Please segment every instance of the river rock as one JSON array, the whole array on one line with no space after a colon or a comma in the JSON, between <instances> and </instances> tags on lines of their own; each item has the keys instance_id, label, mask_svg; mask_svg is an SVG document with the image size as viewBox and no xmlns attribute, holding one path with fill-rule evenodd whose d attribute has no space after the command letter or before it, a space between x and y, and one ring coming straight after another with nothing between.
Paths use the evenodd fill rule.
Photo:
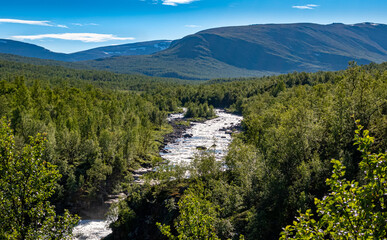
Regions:
<instances>
[{"instance_id":1,"label":"river rock","mask_svg":"<svg viewBox=\"0 0 387 240\"><path fill-rule=\"evenodd\" d=\"M205 150L208 149L204 146L197 146L196 149L199 150Z\"/></svg>"}]
</instances>

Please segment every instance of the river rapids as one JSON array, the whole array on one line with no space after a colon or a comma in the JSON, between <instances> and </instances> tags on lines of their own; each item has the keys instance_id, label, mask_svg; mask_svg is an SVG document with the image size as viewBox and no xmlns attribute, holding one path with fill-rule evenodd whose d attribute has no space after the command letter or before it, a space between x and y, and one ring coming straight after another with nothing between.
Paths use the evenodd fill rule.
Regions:
<instances>
[{"instance_id":1,"label":"river rapids","mask_svg":"<svg viewBox=\"0 0 387 240\"><path fill-rule=\"evenodd\" d=\"M227 149L231 141L231 129L241 123L243 117L228 113L227 114L224 110L216 109L216 115L219 117L203 122L195 122L191 123L191 127L184 133L182 138L177 139L175 142L167 144L164 149L159 154L170 163L174 165L183 164L188 164L193 159L199 148L202 149L210 149L215 151L215 156L217 160L221 160L227 153ZM111 231L108 227L109 222L101 219L102 220L81 220L79 224L73 230L74 239L81 240L91 240L102 239L111 233ZM183 118L183 114L172 114L168 117L168 121L171 121Z\"/></svg>"}]
</instances>

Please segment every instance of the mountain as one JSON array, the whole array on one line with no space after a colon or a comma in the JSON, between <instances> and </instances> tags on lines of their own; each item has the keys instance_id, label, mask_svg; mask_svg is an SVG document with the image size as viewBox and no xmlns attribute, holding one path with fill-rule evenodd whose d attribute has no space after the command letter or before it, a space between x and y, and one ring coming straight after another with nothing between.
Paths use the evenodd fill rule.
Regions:
<instances>
[{"instance_id":1,"label":"mountain","mask_svg":"<svg viewBox=\"0 0 387 240\"><path fill-rule=\"evenodd\" d=\"M67 62L55 60L38 58L19 56L21 55L16 55L4 53L0 53L0 61L6 61L16 63L21 63L34 65L41 66L55 66L64 67L72 69L85 70L90 70L93 68L80 62ZM24 72L22 68L19 68L20 72ZM2 64L1 66L0 64L0 69L3 68ZM23 65L18 65L21 66Z\"/></svg>"},{"instance_id":2,"label":"mountain","mask_svg":"<svg viewBox=\"0 0 387 240\"><path fill-rule=\"evenodd\" d=\"M32 58L17 57L3 54L0 58L36 64L69 66L75 68L101 69L119 73L142 74L153 76L187 79L198 79L202 80L216 78L258 76L300 71L312 72L317 71L333 71L346 68L349 61L353 60L360 64L366 64L370 62L378 63L387 61L387 25L383 24L367 23L348 25L338 23L323 25L308 23L299 23L295 24L269 24L215 28L202 31L172 42L165 40L135 43L97 48L70 54L56 53L35 45L11 40L0 39L0 53L14 54ZM59 61L76 62L70 65ZM40 61L36 58L51 60Z\"/></svg>"},{"instance_id":3,"label":"mountain","mask_svg":"<svg viewBox=\"0 0 387 240\"><path fill-rule=\"evenodd\" d=\"M127 44L111 46L103 47L96 48L71 54L69 54L72 59L76 59L75 61L89 60L94 59L105 58L115 56L119 56L142 55L148 55L167 49L170 45L172 41L168 40L156 40L154 41L142 42Z\"/></svg>"},{"instance_id":4,"label":"mountain","mask_svg":"<svg viewBox=\"0 0 387 240\"><path fill-rule=\"evenodd\" d=\"M155 53L159 51L167 49L172 42L168 40L160 40L144 42L133 43L120 45L101 47L79 52L71 53L72 54L57 53L36 45L12 40L4 39L0 39L0 53L11 54L20 56L54 60L71 62L88 60L104 58L115 56L138 55L146 55Z\"/></svg>"},{"instance_id":5,"label":"mountain","mask_svg":"<svg viewBox=\"0 0 387 240\"><path fill-rule=\"evenodd\" d=\"M176 77L190 79L205 79L219 77L233 77L248 76L299 71L305 71L312 72L321 70L332 71L346 68L348 62L353 60L361 64L372 62L380 63L387 60L387 25L370 23L364 23L349 25L337 23L326 25L307 23L300 23L296 24L271 24L216 28L205 30L172 42L170 48L149 56L126 56L92 60L83 63L95 68L102 69L123 73L141 73L156 76Z\"/></svg>"},{"instance_id":6,"label":"mountain","mask_svg":"<svg viewBox=\"0 0 387 240\"><path fill-rule=\"evenodd\" d=\"M48 59L62 61L66 61L68 57L67 54L61 53L56 53L42 47L32 44L12 40L4 39L0 39L0 53L10 54L22 56L27 57L31 57L44 59Z\"/></svg>"}]
</instances>

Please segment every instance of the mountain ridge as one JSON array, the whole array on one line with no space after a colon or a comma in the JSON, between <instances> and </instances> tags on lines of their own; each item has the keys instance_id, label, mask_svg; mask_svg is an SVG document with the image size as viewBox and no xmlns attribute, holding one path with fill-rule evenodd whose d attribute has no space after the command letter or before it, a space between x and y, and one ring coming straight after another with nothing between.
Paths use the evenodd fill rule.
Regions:
<instances>
[{"instance_id":1,"label":"mountain ridge","mask_svg":"<svg viewBox=\"0 0 387 240\"><path fill-rule=\"evenodd\" d=\"M43 47L33 44L7 39L0 39L0 53L17 55L25 57L32 57L51 60L70 62L74 62L104 58L116 56L135 55L148 55L165 49L169 47L171 40L159 40L140 42L107 46L99 47L77 52L67 54L65 53L60 53L51 51Z\"/></svg>"},{"instance_id":2,"label":"mountain ridge","mask_svg":"<svg viewBox=\"0 0 387 240\"><path fill-rule=\"evenodd\" d=\"M77 53L77 59L84 60L75 62L77 68L82 66L92 69L106 70L118 73L137 74L143 74L151 76L167 77L196 80L204 80L214 78L261 76L298 71L312 72L321 71L333 71L345 69L349 61L355 61L359 64L367 64L371 62L381 63L387 60L387 24L366 23L350 24L334 23L325 25L312 23L268 24L258 24L242 26L230 26L203 30L174 41L160 40L166 44L152 54L145 54L117 56L126 49L140 49L145 43L149 46L157 46L158 42L154 41L96 48ZM91 60L86 60L88 54L98 58ZM35 58L27 60L35 62ZM107 49L112 52L106 54Z\"/></svg>"},{"instance_id":3,"label":"mountain ridge","mask_svg":"<svg viewBox=\"0 0 387 240\"><path fill-rule=\"evenodd\" d=\"M149 56L129 56L105 59L97 61L87 61L83 63L94 68L105 69L122 73L136 72L156 76L162 76L168 73L177 75L181 78L194 78L206 79L220 77L235 77L254 76L300 71L314 72L319 71L333 71L346 68L349 61L355 61L361 64L367 64L371 62L379 63L387 60L387 25L382 24L364 23L349 25L338 23L325 25L310 23L296 23L294 24L259 24L243 26L235 26L216 28L204 30L172 42L169 48Z\"/></svg>"}]
</instances>

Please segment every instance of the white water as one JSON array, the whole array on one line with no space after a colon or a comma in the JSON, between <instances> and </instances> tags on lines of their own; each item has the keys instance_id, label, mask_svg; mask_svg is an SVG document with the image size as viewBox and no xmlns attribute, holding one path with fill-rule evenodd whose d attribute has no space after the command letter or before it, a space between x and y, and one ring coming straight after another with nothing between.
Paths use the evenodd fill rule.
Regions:
<instances>
[{"instance_id":1,"label":"white water","mask_svg":"<svg viewBox=\"0 0 387 240\"><path fill-rule=\"evenodd\" d=\"M74 239L83 240L98 240L103 238L107 236L112 232L110 228L108 228L108 226L109 222L104 220L81 220L79 224L75 227L73 231L73 235Z\"/></svg>"},{"instance_id":2,"label":"white water","mask_svg":"<svg viewBox=\"0 0 387 240\"><path fill-rule=\"evenodd\" d=\"M216 159L220 160L226 155L228 146L231 142L231 135L229 132L221 129L232 127L231 126L240 124L243 118L236 115L227 113L223 110L216 109L217 118L200 123L192 123L192 127L187 130L186 134L192 134L192 138L180 138L174 143L168 143L165 148L169 153L159 153L163 158L169 160L170 164L185 164L190 162L198 151L196 147L204 147L207 149L214 149L216 154ZM183 114L175 114L169 118L181 118Z\"/></svg>"},{"instance_id":3,"label":"white water","mask_svg":"<svg viewBox=\"0 0 387 240\"><path fill-rule=\"evenodd\" d=\"M243 117L227 113L222 110L217 109L216 112L217 118L200 123L192 123L191 128L187 130L186 134L192 134L192 138L179 138L175 143L171 143L165 146L165 148L169 153L159 153L163 158L169 160L171 164L189 163L193 159L194 155L198 152L197 147L201 146L207 148L215 149L217 159L219 160L226 155L227 148L231 141L231 134L222 129L231 127L231 126L240 124ZM108 227L109 222L105 220L81 220L79 224L74 229L73 233L74 239L85 240L95 240L104 238L112 232ZM168 118L169 122L174 119L183 118L183 114L171 114ZM212 147L215 143L216 147Z\"/></svg>"}]
</instances>

